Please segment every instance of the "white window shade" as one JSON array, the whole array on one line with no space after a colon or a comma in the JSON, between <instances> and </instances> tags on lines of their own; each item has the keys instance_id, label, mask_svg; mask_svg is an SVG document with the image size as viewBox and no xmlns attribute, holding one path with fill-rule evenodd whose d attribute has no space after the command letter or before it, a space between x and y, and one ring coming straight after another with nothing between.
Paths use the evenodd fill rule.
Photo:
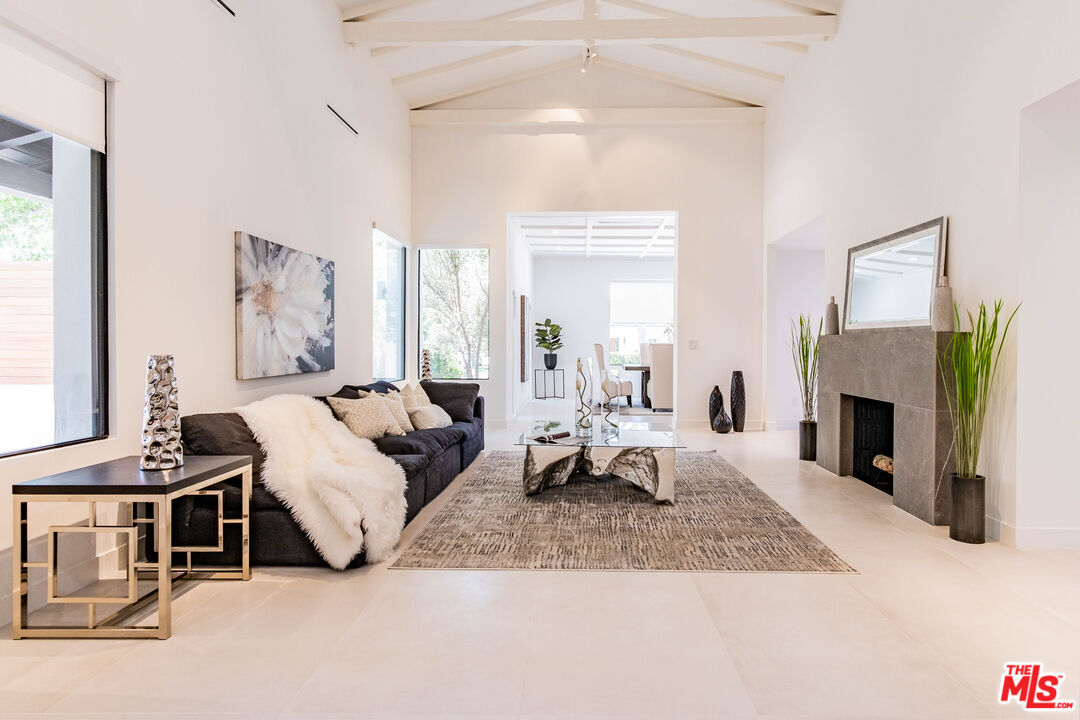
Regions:
<instances>
[{"instance_id":1,"label":"white window shade","mask_svg":"<svg viewBox=\"0 0 1080 720\"><path fill-rule=\"evenodd\" d=\"M655 282L640 281L636 282L610 282L610 324L672 324L674 320L674 303L673 282Z\"/></svg>"},{"instance_id":2,"label":"white window shade","mask_svg":"<svg viewBox=\"0 0 1080 720\"><path fill-rule=\"evenodd\" d=\"M0 27L0 113L14 118L105 153L106 91L105 80L45 47L5 26Z\"/></svg>"}]
</instances>

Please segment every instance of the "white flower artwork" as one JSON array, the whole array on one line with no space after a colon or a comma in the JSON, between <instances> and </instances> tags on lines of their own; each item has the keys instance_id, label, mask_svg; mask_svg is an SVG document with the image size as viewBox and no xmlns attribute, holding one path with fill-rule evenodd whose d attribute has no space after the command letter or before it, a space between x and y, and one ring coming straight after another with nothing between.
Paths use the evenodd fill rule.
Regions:
<instances>
[{"instance_id":1,"label":"white flower artwork","mask_svg":"<svg viewBox=\"0 0 1080 720\"><path fill-rule=\"evenodd\" d=\"M237 379L251 379L332 370L335 365L334 329L334 262L241 232L235 232L236 321Z\"/></svg>"}]
</instances>

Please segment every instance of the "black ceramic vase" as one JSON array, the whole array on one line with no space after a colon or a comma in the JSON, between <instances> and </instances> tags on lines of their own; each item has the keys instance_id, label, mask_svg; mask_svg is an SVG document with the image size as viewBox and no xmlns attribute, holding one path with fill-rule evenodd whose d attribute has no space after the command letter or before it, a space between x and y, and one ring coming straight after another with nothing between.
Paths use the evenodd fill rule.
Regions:
<instances>
[{"instance_id":1,"label":"black ceramic vase","mask_svg":"<svg viewBox=\"0 0 1080 720\"><path fill-rule=\"evenodd\" d=\"M799 451L799 460L816 461L817 435L817 421L800 421Z\"/></svg>"},{"instance_id":2,"label":"black ceramic vase","mask_svg":"<svg viewBox=\"0 0 1080 720\"><path fill-rule=\"evenodd\" d=\"M714 386L709 399L709 419L711 429L719 433L727 433L731 431L732 425L731 419L727 414L724 408L722 394L717 386Z\"/></svg>"},{"instance_id":3,"label":"black ceramic vase","mask_svg":"<svg viewBox=\"0 0 1080 720\"><path fill-rule=\"evenodd\" d=\"M557 365L557 354L553 353L546 353L544 356L544 361L546 369L550 370L554 370Z\"/></svg>"},{"instance_id":4,"label":"black ceramic vase","mask_svg":"<svg viewBox=\"0 0 1080 720\"><path fill-rule=\"evenodd\" d=\"M952 478L951 491L950 538L961 542L978 544L985 543L985 477L980 475L973 478L963 478L954 474Z\"/></svg>"},{"instance_id":5,"label":"black ceramic vase","mask_svg":"<svg viewBox=\"0 0 1080 720\"><path fill-rule=\"evenodd\" d=\"M730 393L731 415L732 426L735 432L743 432L745 424L746 409L744 380L742 371L735 371L732 373Z\"/></svg>"}]
</instances>

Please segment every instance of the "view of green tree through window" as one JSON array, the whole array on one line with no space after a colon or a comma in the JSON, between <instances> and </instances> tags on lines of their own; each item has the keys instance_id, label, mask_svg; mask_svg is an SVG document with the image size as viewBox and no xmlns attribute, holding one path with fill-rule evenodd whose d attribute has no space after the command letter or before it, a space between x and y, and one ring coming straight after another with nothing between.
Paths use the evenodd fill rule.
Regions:
<instances>
[{"instance_id":1,"label":"view of green tree through window","mask_svg":"<svg viewBox=\"0 0 1080 720\"><path fill-rule=\"evenodd\" d=\"M102 437L106 434L105 339L104 155L84 145L7 117L0 116L0 456Z\"/></svg>"},{"instance_id":2,"label":"view of green tree through window","mask_svg":"<svg viewBox=\"0 0 1080 720\"><path fill-rule=\"evenodd\" d=\"M432 377L446 379L487 379L489 375L489 265L487 249L440 249L420 249L419 277L420 293L420 351L427 350L431 353Z\"/></svg>"}]
</instances>

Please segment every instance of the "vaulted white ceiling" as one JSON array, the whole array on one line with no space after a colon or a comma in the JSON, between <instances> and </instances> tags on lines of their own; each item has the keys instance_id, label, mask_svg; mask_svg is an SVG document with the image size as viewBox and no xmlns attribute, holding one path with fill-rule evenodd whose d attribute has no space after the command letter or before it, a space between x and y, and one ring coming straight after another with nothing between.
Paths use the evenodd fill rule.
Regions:
<instances>
[{"instance_id":1,"label":"vaulted white ceiling","mask_svg":"<svg viewBox=\"0 0 1080 720\"><path fill-rule=\"evenodd\" d=\"M337 0L342 11L344 40L369 53L383 66L414 110L457 111L426 114L466 122L480 111L500 110L499 122L553 121L538 111L558 109L595 109L591 122L636 120L663 121L731 121L732 117L760 112L791 70L815 43L825 42L836 33L841 0L505 0Z\"/></svg>"}]
</instances>

